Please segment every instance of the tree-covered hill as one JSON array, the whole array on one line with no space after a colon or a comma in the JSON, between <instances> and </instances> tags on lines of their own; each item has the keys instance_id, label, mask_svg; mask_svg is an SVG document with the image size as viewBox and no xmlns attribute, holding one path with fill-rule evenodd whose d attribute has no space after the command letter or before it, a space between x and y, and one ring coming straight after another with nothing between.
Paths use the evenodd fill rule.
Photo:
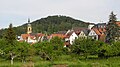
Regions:
<instances>
[{"instance_id":1,"label":"tree-covered hill","mask_svg":"<svg viewBox=\"0 0 120 67\"><path fill-rule=\"evenodd\" d=\"M33 33L38 33L42 32L43 33L48 32L46 33L51 33L59 31L64 31L70 29L74 27L87 27L88 25L88 24L82 21L74 19L70 17L65 16L61 16L55 15L57 16L49 16L45 18L42 18L32 22L31 23L33 29ZM21 25L23 26L14 27L14 29L17 35L19 35L25 33L26 33L26 31L27 23L25 24ZM3 36L4 31L5 32L4 28L3 30L0 30L0 36Z\"/></svg>"}]
</instances>

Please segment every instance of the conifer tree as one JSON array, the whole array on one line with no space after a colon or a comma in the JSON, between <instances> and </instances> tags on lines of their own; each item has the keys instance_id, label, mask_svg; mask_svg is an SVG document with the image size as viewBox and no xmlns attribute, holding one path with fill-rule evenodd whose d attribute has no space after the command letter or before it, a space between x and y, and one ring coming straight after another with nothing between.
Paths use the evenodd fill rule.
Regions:
<instances>
[{"instance_id":1,"label":"conifer tree","mask_svg":"<svg viewBox=\"0 0 120 67\"><path fill-rule=\"evenodd\" d=\"M4 45L5 47L4 52L5 50L5 54L9 56L11 60L11 64L13 64L13 61L15 57L16 57L18 52L16 47L17 47L16 35L13 29L12 24L10 24L8 29L7 30L6 34L5 35L5 39L7 43L8 44Z\"/></svg>"},{"instance_id":2,"label":"conifer tree","mask_svg":"<svg viewBox=\"0 0 120 67\"><path fill-rule=\"evenodd\" d=\"M10 24L8 29L5 35L5 40L6 38L7 43L12 44L13 44L13 43L16 39L16 35L13 29L12 24Z\"/></svg>"},{"instance_id":3,"label":"conifer tree","mask_svg":"<svg viewBox=\"0 0 120 67\"><path fill-rule=\"evenodd\" d=\"M119 36L119 28L117 24L116 25L117 20L116 16L112 11L109 17L109 21L106 28L106 42L109 43L115 40L116 39L114 38Z\"/></svg>"}]
</instances>

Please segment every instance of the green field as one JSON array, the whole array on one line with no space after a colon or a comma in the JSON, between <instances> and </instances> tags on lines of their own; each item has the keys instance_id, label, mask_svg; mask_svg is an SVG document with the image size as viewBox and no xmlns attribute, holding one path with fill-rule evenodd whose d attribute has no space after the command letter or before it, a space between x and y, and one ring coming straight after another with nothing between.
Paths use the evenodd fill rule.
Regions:
<instances>
[{"instance_id":1,"label":"green field","mask_svg":"<svg viewBox=\"0 0 120 67\"><path fill-rule=\"evenodd\" d=\"M39 60L39 57L35 57L33 62L35 63L30 62L22 63L19 61L20 62L16 61L15 61L13 65L10 65L10 61L7 60L7 61L3 59L0 59L0 67L29 67L33 65L35 66L33 67L55 67L59 66L57 67L61 66L62 67L62 66L73 67L120 67L120 57L111 57L107 59L99 59L91 57L87 58L89 59L84 59L81 57L77 59L76 58L72 58L72 57L68 55L69 56L65 55L60 57L59 58L53 61L49 61Z\"/></svg>"}]
</instances>

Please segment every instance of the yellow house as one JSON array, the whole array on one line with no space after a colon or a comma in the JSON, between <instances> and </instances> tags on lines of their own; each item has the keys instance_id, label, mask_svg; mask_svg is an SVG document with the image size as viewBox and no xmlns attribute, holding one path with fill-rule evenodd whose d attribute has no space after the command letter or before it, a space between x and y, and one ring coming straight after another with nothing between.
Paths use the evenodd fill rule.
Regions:
<instances>
[{"instance_id":1,"label":"yellow house","mask_svg":"<svg viewBox=\"0 0 120 67\"><path fill-rule=\"evenodd\" d=\"M79 38L83 39L87 39L88 37L88 35L90 31L89 29L84 29L83 31L82 29L79 35Z\"/></svg>"}]
</instances>

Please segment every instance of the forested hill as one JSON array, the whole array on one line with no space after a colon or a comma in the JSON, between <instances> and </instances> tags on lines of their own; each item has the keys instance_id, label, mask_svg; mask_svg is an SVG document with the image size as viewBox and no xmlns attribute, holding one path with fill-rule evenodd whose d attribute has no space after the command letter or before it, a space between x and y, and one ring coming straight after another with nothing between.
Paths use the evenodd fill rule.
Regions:
<instances>
[{"instance_id":1,"label":"forested hill","mask_svg":"<svg viewBox=\"0 0 120 67\"><path fill-rule=\"evenodd\" d=\"M88 24L82 21L74 19L70 17L65 16L61 16L55 15L57 16L47 16L49 17L39 19L35 21L31 22L33 30L33 33L41 33L39 32L45 33L43 32L51 33L59 31L64 31L70 29L74 27L87 27L88 25ZM14 28L14 29L17 35L19 35L25 33L26 33L26 31L27 23L21 26L15 27ZM4 31L3 29L1 32L0 30L0 35L3 35Z\"/></svg>"}]
</instances>

